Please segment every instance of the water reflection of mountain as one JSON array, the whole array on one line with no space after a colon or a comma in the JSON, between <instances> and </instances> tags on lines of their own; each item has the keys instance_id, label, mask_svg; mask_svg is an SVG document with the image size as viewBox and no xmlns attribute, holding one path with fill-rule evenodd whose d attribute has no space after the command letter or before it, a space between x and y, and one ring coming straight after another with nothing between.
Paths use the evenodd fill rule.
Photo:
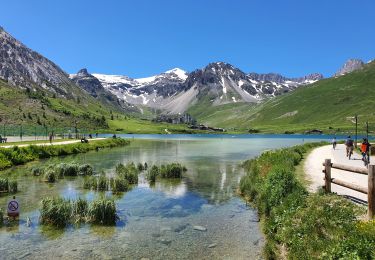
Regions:
<instances>
[{"instance_id":1,"label":"water reflection of mountain","mask_svg":"<svg viewBox=\"0 0 375 260\"><path fill-rule=\"evenodd\" d=\"M227 201L232 198L235 194L239 181L243 173L243 169L242 169L235 164L225 163L221 163L219 164L211 165L208 167L199 167L199 164L192 168L185 174L186 178L186 182L190 191L196 192L206 199L212 204L219 204Z\"/></svg>"}]
</instances>

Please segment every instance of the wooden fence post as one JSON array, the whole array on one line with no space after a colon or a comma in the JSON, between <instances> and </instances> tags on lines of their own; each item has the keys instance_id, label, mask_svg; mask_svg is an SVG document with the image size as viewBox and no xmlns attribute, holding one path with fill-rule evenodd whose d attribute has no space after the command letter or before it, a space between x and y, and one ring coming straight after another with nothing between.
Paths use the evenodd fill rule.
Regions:
<instances>
[{"instance_id":1,"label":"wooden fence post","mask_svg":"<svg viewBox=\"0 0 375 260\"><path fill-rule=\"evenodd\" d=\"M331 191L331 159L325 159L325 171L324 169L325 177L325 189L326 193L330 193Z\"/></svg>"},{"instance_id":2,"label":"wooden fence post","mask_svg":"<svg viewBox=\"0 0 375 260\"><path fill-rule=\"evenodd\" d=\"M374 218L375 212L375 165L369 165L368 180L368 218L370 219Z\"/></svg>"}]
</instances>

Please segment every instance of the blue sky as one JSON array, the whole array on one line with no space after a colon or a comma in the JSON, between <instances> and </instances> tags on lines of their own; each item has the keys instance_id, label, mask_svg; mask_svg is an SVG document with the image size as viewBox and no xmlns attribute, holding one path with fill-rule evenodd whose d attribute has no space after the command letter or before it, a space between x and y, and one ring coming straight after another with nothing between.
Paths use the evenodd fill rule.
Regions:
<instances>
[{"instance_id":1,"label":"blue sky","mask_svg":"<svg viewBox=\"0 0 375 260\"><path fill-rule=\"evenodd\" d=\"M210 62L223 61L230 63L246 72L278 72L287 76L300 76L314 72L320 72L329 77L349 58L362 58L365 62L375 58L375 23L374 19L375 1L371 0L352 1L346 0L284 0L265 1L239 0L165 0L101 1L97 0L85 1L16 0L18 1L0 0L0 24L6 30L29 47L39 52L56 63L67 72L73 73L86 66L90 72L127 75L135 78L156 74L175 67L179 67L188 71L203 67Z\"/></svg>"}]
</instances>

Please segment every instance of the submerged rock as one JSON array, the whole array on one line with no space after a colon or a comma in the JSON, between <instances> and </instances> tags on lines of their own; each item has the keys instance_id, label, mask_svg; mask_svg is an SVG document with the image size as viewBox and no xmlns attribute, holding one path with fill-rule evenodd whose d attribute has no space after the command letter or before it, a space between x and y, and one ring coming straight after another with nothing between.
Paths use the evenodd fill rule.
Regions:
<instances>
[{"instance_id":1,"label":"submerged rock","mask_svg":"<svg viewBox=\"0 0 375 260\"><path fill-rule=\"evenodd\" d=\"M195 230L202 231L207 231L207 228L202 226L193 226L194 231Z\"/></svg>"},{"instance_id":2,"label":"submerged rock","mask_svg":"<svg viewBox=\"0 0 375 260\"><path fill-rule=\"evenodd\" d=\"M213 243L209 245L208 248L213 248L217 246L217 243Z\"/></svg>"}]
</instances>

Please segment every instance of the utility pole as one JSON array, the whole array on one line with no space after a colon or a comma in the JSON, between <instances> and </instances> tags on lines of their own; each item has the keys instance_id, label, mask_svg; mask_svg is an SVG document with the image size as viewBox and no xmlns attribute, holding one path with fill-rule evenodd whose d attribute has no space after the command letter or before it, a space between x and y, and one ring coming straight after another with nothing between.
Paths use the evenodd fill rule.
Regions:
<instances>
[{"instance_id":1,"label":"utility pole","mask_svg":"<svg viewBox=\"0 0 375 260\"><path fill-rule=\"evenodd\" d=\"M357 142L358 128L358 116L356 113L355 118L355 126L356 124L355 129L355 148L357 148Z\"/></svg>"}]
</instances>

